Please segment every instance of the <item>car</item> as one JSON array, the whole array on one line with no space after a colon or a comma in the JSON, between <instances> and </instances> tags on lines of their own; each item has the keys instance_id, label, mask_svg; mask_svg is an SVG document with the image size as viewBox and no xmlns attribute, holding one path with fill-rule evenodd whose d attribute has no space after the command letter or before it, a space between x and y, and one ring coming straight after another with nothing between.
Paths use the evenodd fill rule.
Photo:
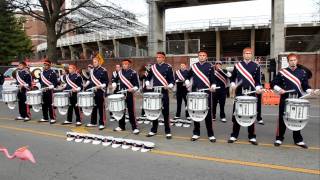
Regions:
<instances>
[{"instance_id":1,"label":"car","mask_svg":"<svg viewBox=\"0 0 320 180\"><path fill-rule=\"evenodd\" d=\"M40 78L40 74L43 70L43 63L39 62L38 63L32 62L34 63L27 63L33 79L32 84L33 89L39 89L41 88L40 84L38 80ZM7 69L4 74L5 80L4 78L3 88L6 88L12 86L16 84L15 74L17 69L17 67L14 67ZM60 80L61 75L64 73L64 69L63 67L67 65L52 65L51 68L52 69L56 72L58 76L58 80ZM17 63L12 63L12 65L17 65Z\"/></svg>"}]
</instances>

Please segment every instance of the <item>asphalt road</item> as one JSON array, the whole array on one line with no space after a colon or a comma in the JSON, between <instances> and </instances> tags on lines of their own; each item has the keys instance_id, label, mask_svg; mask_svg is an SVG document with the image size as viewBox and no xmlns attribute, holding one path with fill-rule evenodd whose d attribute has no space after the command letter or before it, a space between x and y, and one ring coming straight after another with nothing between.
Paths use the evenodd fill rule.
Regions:
<instances>
[{"instance_id":1,"label":"asphalt road","mask_svg":"<svg viewBox=\"0 0 320 180\"><path fill-rule=\"evenodd\" d=\"M247 130L242 127L238 142L234 144L226 144L232 128L231 117L231 102L229 98L226 108L228 123L223 123L218 120L214 122L215 137L219 140L215 143L210 143L207 138L204 123L201 128L202 137L200 141L190 142L193 128L173 127L173 140L165 140L163 126L159 126L159 134L155 137L149 138L145 137L151 126L147 125L140 125L142 132L137 136L131 133L129 123L126 132L113 132L112 129L117 126L116 122L107 122L107 129L99 131L95 128L77 128L73 125L63 126L59 124L65 120L65 116L58 116L58 123L52 126L47 123L41 124L35 122L41 118L41 113L33 113L32 121L26 123L13 120L17 115L17 110L10 110L1 102L0 107L0 145L7 147L11 153L21 146L28 145L38 163L33 164L15 159L10 161L0 153L0 180L45 180L50 179L69 180L78 179L82 180L119 179L147 179L247 179L320 179L320 124L319 120L320 114L319 108L320 104L318 100L312 100L311 115L310 121L302 133L306 143L309 145L309 149L302 149L293 145L292 132L287 130L285 141L281 147L274 147L273 144L278 111L276 106L264 106L263 110L265 125L256 125L257 137L260 146L250 145L247 141ZM115 137L124 137L139 140L147 140L156 143L156 147L153 151L146 153L136 152L97 145L69 142L64 139L66 131L86 132L105 135L111 135ZM171 116L174 117L175 107L175 100L171 101ZM86 123L90 117L86 117Z\"/></svg>"}]
</instances>

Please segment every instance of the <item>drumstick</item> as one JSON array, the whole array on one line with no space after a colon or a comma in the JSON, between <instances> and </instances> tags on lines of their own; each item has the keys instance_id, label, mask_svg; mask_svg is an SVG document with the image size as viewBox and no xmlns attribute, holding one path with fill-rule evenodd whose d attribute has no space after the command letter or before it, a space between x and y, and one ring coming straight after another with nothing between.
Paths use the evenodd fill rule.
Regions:
<instances>
[{"instance_id":1,"label":"drumstick","mask_svg":"<svg viewBox=\"0 0 320 180\"><path fill-rule=\"evenodd\" d=\"M289 90L288 90L283 93L286 93L295 92L295 90L293 89Z\"/></svg>"},{"instance_id":2,"label":"drumstick","mask_svg":"<svg viewBox=\"0 0 320 180\"><path fill-rule=\"evenodd\" d=\"M203 89L199 89L198 92L210 90L212 88L205 88ZM216 87L213 89L220 89L220 87Z\"/></svg>"}]
</instances>

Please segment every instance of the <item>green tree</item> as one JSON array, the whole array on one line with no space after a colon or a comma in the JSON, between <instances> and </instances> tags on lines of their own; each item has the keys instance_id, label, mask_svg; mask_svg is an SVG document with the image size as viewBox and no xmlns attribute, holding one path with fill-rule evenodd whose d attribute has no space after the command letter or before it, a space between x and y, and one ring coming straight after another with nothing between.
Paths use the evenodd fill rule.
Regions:
<instances>
[{"instance_id":1,"label":"green tree","mask_svg":"<svg viewBox=\"0 0 320 180\"><path fill-rule=\"evenodd\" d=\"M32 42L28 37L23 29L24 18L17 18L14 13L12 9L10 8L8 0L0 0L0 64L6 64L13 60L18 59L18 60L22 59L26 56L30 55L32 52Z\"/></svg>"}]
</instances>

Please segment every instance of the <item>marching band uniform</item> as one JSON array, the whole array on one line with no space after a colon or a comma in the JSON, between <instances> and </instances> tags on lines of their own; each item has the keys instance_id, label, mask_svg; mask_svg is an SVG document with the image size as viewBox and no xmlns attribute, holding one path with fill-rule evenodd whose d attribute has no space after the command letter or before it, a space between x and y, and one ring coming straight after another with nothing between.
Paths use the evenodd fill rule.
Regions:
<instances>
[{"instance_id":1,"label":"marching band uniform","mask_svg":"<svg viewBox=\"0 0 320 180\"><path fill-rule=\"evenodd\" d=\"M40 80L41 88L45 88L43 91L42 97L43 101L42 105L43 119L42 119L38 122L48 122L48 120L50 115L50 123L52 124L56 122L56 117L55 112L52 105L53 101L53 90L58 84L58 78L56 73L50 68L46 70L44 69L40 74ZM50 65L51 63L52 62L45 61L44 63ZM49 116L48 115L49 112Z\"/></svg>"},{"instance_id":2,"label":"marching band uniform","mask_svg":"<svg viewBox=\"0 0 320 180\"><path fill-rule=\"evenodd\" d=\"M250 60L251 61L245 62L244 60L242 61L237 63L234 67L231 78L231 83L230 85L234 87L236 81L241 82L238 86L235 91L236 96L240 96L243 95L242 89L243 90L260 90L261 88L260 66L259 66L254 62ZM227 143L232 143L236 141L238 137L240 129L240 125L236 121L234 113L235 109L235 104L234 102L233 109L233 114L232 118L233 124L233 130L230 138ZM248 134L249 142L254 145L257 145L255 130L255 124L253 123L252 125L248 127ZM255 94L251 95L255 97Z\"/></svg>"},{"instance_id":3,"label":"marching band uniform","mask_svg":"<svg viewBox=\"0 0 320 180\"><path fill-rule=\"evenodd\" d=\"M137 91L139 87L139 83L138 76L136 72L130 68L126 70L123 69L118 72L118 75L115 80L112 84L113 88L117 88L117 83L121 84L120 85L120 90L134 89L134 91ZM126 95L126 105L128 110L130 123L131 123L132 129L134 134L139 134L140 131L137 129L137 125L135 113L135 101L134 92L128 92L127 90ZM113 130L118 131L124 131L126 123L125 122L125 114L119 122L119 127L118 127Z\"/></svg>"},{"instance_id":4,"label":"marching band uniform","mask_svg":"<svg viewBox=\"0 0 320 180\"><path fill-rule=\"evenodd\" d=\"M189 72L188 78L185 83L188 87L190 85L190 81L189 79L193 78L192 89L193 92L198 90L210 88L215 88L216 86L216 81L214 75L214 69L211 63L207 62L203 62L203 63L198 62L194 64L193 64ZM216 138L214 137L214 133L212 125L212 95L211 91L207 90L205 91L208 95L208 113L205 119L205 122L207 130L207 134L209 138L210 142L215 142ZM191 141L195 141L199 139L200 137L200 122L195 121L194 124L193 137L192 135Z\"/></svg>"},{"instance_id":5,"label":"marching band uniform","mask_svg":"<svg viewBox=\"0 0 320 180\"><path fill-rule=\"evenodd\" d=\"M224 69L215 69L215 73L214 71L217 86L219 87L221 87L214 92L213 91L212 105L213 103L212 112L212 116L214 121L216 118L216 111L217 105L219 102L220 108L220 119L222 122L226 122L226 117L224 107L225 109L225 105L227 93L227 87L229 80L230 76L231 78L231 73ZM215 62L221 64L221 61Z\"/></svg>"},{"instance_id":6,"label":"marching band uniform","mask_svg":"<svg viewBox=\"0 0 320 180\"><path fill-rule=\"evenodd\" d=\"M65 90L76 90L76 92L71 91L70 94L69 101L70 99L70 104L68 108L67 116L67 120L62 124L71 124L72 122L73 110L75 111L76 119L76 125L79 126L82 124L81 121L80 109L77 105L77 93L83 89L83 80L80 74L76 73L70 73L66 75L65 76L66 86Z\"/></svg>"},{"instance_id":7,"label":"marching band uniform","mask_svg":"<svg viewBox=\"0 0 320 180\"><path fill-rule=\"evenodd\" d=\"M101 86L101 89L96 89L94 93L94 99L96 106L93 107L91 118L91 122L86 126L88 127L93 127L97 125L97 112L99 109L99 129L101 130L105 128L106 117L105 106L105 89L107 86L109 82L108 78L108 74L105 68L104 68L100 66L99 67L95 67L90 73L90 87L93 88L97 86Z\"/></svg>"},{"instance_id":8,"label":"marching band uniform","mask_svg":"<svg viewBox=\"0 0 320 180\"><path fill-rule=\"evenodd\" d=\"M292 95L296 95L301 98L303 91L306 91L308 94L311 90L310 87L308 83L308 80L306 71L301 68L297 67L294 71L289 67L288 67L279 71L279 72L275 78L272 82L273 89L277 91L284 90L295 90L295 92L290 94ZM286 129L283 118L285 109L285 100L289 97L290 93L286 93L281 95L280 99L279 110L278 124L276 134L276 140L274 144L276 146L280 146L282 143ZM307 148L307 145L303 142L303 138L301 134L301 131L293 131L293 136L294 142L295 144L304 148Z\"/></svg>"},{"instance_id":9,"label":"marching band uniform","mask_svg":"<svg viewBox=\"0 0 320 180\"><path fill-rule=\"evenodd\" d=\"M182 99L184 102L186 107L187 105L187 97L188 89L187 89L184 81L188 76L189 72L186 68L185 70L180 69L175 72L176 85L176 89L177 107L176 114L174 119L180 119L181 111ZM189 115L187 109L185 109L185 113L187 118L189 118Z\"/></svg>"},{"instance_id":10,"label":"marching band uniform","mask_svg":"<svg viewBox=\"0 0 320 180\"><path fill-rule=\"evenodd\" d=\"M114 71L113 70L112 75L111 81L114 86L114 82L116 86L115 85L114 93L117 93L120 89L120 83L118 77L118 73L120 72L116 71ZM115 120L112 115L112 112L110 112L110 121L114 121Z\"/></svg>"},{"instance_id":11,"label":"marching band uniform","mask_svg":"<svg viewBox=\"0 0 320 180\"><path fill-rule=\"evenodd\" d=\"M141 75L140 73L139 79L141 84L141 88L140 88L142 92L142 93L149 92L153 92L153 90L152 89L148 89L145 83L146 79L146 78L148 75L148 73L146 69ZM142 106L140 120L144 120L146 119L145 112Z\"/></svg>"},{"instance_id":12,"label":"marching band uniform","mask_svg":"<svg viewBox=\"0 0 320 180\"><path fill-rule=\"evenodd\" d=\"M153 85L154 87L161 86L168 86L168 88L173 88L174 84L174 78L172 69L171 65L170 65L166 63L160 63L162 64L157 63L152 65L148 72L148 76L146 78L146 86L150 86L150 81L153 80ZM168 89L161 88L162 97L162 101L163 107L162 112L164 119L165 132L167 140L172 138L169 119L169 94ZM148 137L150 137L156 135L158 127L158 120L154 120L152 126L151 130L147 136Z\"/></svg>"},{"instance_id":13,"label":"marching band uniform","mask_svg":"<svg viewBox=\"0 0 320 180\"><path fill-rule=\"evenodd\" d=\"M30 108L29 110L29 105L26 104L26 94L27 90L30 90L32 85L32 77L28 70L28 69L24 68L26 69L18 70L16 74L17 85L21 86L20 87L17 95L18 99L19 112L20 116L15 119L20 120L29 121L31 117Z\"/></svg>"}]
</instances>

